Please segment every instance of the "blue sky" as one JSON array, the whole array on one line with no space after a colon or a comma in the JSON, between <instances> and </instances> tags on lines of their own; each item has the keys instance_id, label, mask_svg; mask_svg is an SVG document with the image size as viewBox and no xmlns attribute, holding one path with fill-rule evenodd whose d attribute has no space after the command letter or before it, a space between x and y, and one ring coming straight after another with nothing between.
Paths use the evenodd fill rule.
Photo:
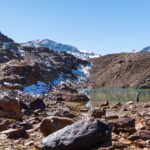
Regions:
<instances>
[{"instance_id":1,"label":"blue sky","mask_svg":"<svg viewBox=\"0 0 150 150\"><path fill-rule=\"evenodd\" d=\"M73 45L81 49L85 49L97 52L101 54L116 53L126 51L130 51L134 49L141 49L146 46L150 45L150 0L0 0L0 30L5 34L12 38L17 42L25 42L30 40L41 39L49 38L55 41Z\"/></svg>"}]
</instances>

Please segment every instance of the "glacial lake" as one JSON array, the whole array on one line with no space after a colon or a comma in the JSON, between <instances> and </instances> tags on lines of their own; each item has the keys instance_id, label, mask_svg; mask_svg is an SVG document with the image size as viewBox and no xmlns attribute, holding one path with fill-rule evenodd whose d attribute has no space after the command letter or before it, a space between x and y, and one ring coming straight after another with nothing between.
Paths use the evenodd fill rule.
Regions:
<instances>
[{"instance_id":1,"label":"glacial lake","mask_svg":"<svg viewBox=\"0 0 150 150\"><path fill-rule=\"evenodd\" d=\"M104 102L107 100L112 104L117 103L115 102L125 103L129 101L131 101L136 102L137 98L137 94L139 93L139 103L141 103L150 102L150 89L140 89L120 88L98 88L96 89L84 89L78 90L82 93L86 94L89 98L90 99L93 106L95 106Z\"/></svg>"}]
</instances>

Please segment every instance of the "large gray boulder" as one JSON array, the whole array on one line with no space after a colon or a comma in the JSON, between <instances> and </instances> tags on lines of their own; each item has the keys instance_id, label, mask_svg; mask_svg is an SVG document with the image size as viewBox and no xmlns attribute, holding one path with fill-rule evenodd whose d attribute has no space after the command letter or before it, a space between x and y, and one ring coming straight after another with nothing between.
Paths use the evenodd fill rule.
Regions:
<instances>
[{"instance_id":1,"label":"large gray boulder","mask_svg":"<svg viewBox=\"0 0 150 150\"><path fill-rule=\"evenodd\" d=\"M108 125L98 120L94 119L91 119L87 120L82 120L57 131L43 139L42 144L42 150L76 150L78 149L85 150L99 146L106 144L106 145L110 145L111 143L111 127Z\"/></svg>"}]
</instances>

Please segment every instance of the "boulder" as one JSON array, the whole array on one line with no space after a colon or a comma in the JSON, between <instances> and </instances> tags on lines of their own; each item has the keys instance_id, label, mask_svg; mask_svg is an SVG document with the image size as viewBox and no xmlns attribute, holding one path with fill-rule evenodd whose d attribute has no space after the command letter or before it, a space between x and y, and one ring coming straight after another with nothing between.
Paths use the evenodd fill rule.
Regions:
<instances>
[{"instance_id":1,"label":"boulder","mask_svg":"<svg viewBox=\"0 0 150 150\"><path fill-rule=\"evenodd\" d=\"M106 111L105 119L106 118L108 120L118 119L119 117L117 113L118 112L112 111Z\"/></svg>"},{"instance_id":2,"label":"boulder","mask_svg":"<svg viewBox=\"0 0 150 150\"><path fill-rule=\"evenodd\" d=\"M70 118L74 118L78 116L74 113L68 110L57 110L56 113L55 111L53 115L56 116L65 117Z\"/></svg>"},{"instance_id":3,"label":"boulder","mask_svg":"<svg viewBox=\"0 0 150 150\"><path fill-rule=\"evenodd\" d=\"M15 119L21 119L22 117L22 115L20 105L17 100L13 99L10 98L12 97L4 96L0 96L0 117L5 117Z\"/></svg>"},{"instance_id":4,"label":"boulder","mask_svg":"<svg viewBox=\"0 0 150 150\"><path fill-rule=\"evenodd\" d=\"M37 99L35 100L29 104L29 109L31 110L35 110L39 109L44 110L46 106L45 105L42 99Z\"/></svg>"},{"instance_id":5,"label":"boulder","mask_svg":"<svg viewBox=\"0 0 150 150\"><path fill-rule=\"evenodd\" d=\"M63 117L54 116L50 117L47 117L42 120L44 121L42 121L40 126L40 130L44 135L48 135L62 128L64 128L64 127L73 123L73 120L69 118Z\"/></svg>"},{"instance_id":6,"label":"boulder","mask_svg":"<svg viewBox=\"0 0 150 150\"><path fill-rule=\"evenodd\" d=\"M128 137L129 140L133 141L141 139L142 140L150 140L150 131L148 130L141 130Z\"/></svg>"},{"instance_id":7,"label":"boulder","mask_svg":"<svg viewBox=\"0 0 150 150\"><path fill-rule=\"evenodd\" d=\"M2 65L0 68L1 74L2 74L0 78L0 82L2 83L2 87L5 89L12 89L13 91L14 87L15 87L16 90L18 85L18 89L22 88L21 84L22 85L30 85L35 83L39 78L40 77L39 68L38 64L33 61L31 62L28 60L24 60L20 61L16 60L12 60L7 63Z\"/></svg>"},{"instance_id":8,"label":"boulder","mask_svg":"<svg viewBox=\"0 0 150 150\"><path fill-rule=\"evenodd\" d=\"M135 132L136 131L135 128L135 120L130 118L119 118L121 119L116 119L116 120L112 122L113 128L113 132L116 132L114 133L119 134L121 132L130 133L131 134Z\"/></svg>"},{"instance_id":9,"label":"boulder","mask_svg":"<svg viewBox=\"0 0 150 150\"><path fill-rule=\"evenodd\" d=\"M89 99L86 95L77 93L73 93L59 92L53 92L52 94L57 97L58 100L65 101L77 102L80 101L89 101Z\"/></svg>"},{"instance_id":10,"label":"boulder","mask_svg":"<svg viewBox=\"0 0 150 150\"><path fill-rule=\"evenodd\" d=\"M95 118L100 118L105 115L105 110L98 107L97 107L91 111L91 116Z\"/></svg>"},{"instance_id":11,"label":"boulder","mask_svg":"<svg viewBox=\"0 0 150 150\"><path fill-rule=\"evenodd\" d=\"M102 146L104 144L111 146L111 129L109 125L98 120L94 119L90 119L88 120L83 120L79 121L60 130L51 134L42 140L42 150L78 150L76 149L85 150L90 149L98 146Z\"/></svg>"},{"instance_id":12,"label":"boulder","mask_svg":"<svg viewBox=\"0 0 150 150\"><path fill-rule=\"evenodd\" d=\"M3 132L2 133L7 135L7 138L14 139L25 138L29 138L29 136L25 129L21 128L17 129L10 129Z\"/></svg>"},{"instance_id":13,"label":"boulder","mask_svg":"<svg viewBox=\"0 0 150 150\"><path fill-rule=\"evenodd\" d=\"M0 122L0 132L8 129L9 125L11 125L13 122L13 120L7 119L3 120Z\"/></svg>"}]
</instances>

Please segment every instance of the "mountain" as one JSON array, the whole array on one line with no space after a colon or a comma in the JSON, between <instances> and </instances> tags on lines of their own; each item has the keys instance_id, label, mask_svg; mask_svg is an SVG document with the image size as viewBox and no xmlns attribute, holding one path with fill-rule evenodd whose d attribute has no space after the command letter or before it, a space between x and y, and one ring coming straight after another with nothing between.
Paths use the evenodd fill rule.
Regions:
<instances>
[{"instance_id":1,"label":"mountain","mask_svg":"<svg viewBox=\"0 0 150 150\"><path fill-rule=\"evenodd\" d=\"M51 50L57 51L59 52L64 51L77 57L83 59L87 59L92 57L96 57L98 55L92 52L83 52L79 50L77 50L79 49L73 46L59 43L56 42L48 39L43 39L45 40L37 40L29 41L25 43L21 43L22 46L27 47L42 47L49 48Z\"/></svg>"},{"instance_id":2,"label":"mountain","mask_svg":"<svg viewBox=\"0 0 150 150\"><path fill-rule=\"evenodd\" d=\"M136 49L132 50L132 53L143 52L150 52L150 46L148 46L146 47L141 50L134 50Z\"/></svg>"},{"instance_id":3,"label":"mountain","mask_svg":"<svg viewBox=\"0 0 150 150\"><path fill-rule=\"evenodd\" d=\"M148 51L150 52L150 46L146 46L148 47L143 48L141 51L145 52Z\"/></svg>"},{"instance_id":4,"label":"mountain","mask_svg":"<svg viewBox=\"0 0 150 150\"><path fill-rule=\"evenodd\" d=\"M92 63L92 68L90 71L89 82L89 86L98 88L103 87L111 87L111 88L115 87L128 88L128 87L133 88L150 88L150 53L146 52L139 52L137 53L128 53L114 54L102 56L98 58L94 58L90 60Z\"/></svg>"},{"instance_id":5,"label":"mountain","mask_svg":"<svg viewBox=\"0 0 150 150\"><path fill-rule=\"evenodd\" d=\"M87 76L86 70L90 68L90 64L87 60L82 60L74 56L63 51L54 51L49 49L45 47L40 47L36 46L36 47L31 46L31 47L27 46L27 47L21 45L17 43L0 32L0 85L0 89L9 90L15 90L27 93L40 94L48 92L52 89L63 83L68 84L76 85L85 81ZM75 48L66 46L66 50L78 51Z\"/></svg>"}]
</instances>

